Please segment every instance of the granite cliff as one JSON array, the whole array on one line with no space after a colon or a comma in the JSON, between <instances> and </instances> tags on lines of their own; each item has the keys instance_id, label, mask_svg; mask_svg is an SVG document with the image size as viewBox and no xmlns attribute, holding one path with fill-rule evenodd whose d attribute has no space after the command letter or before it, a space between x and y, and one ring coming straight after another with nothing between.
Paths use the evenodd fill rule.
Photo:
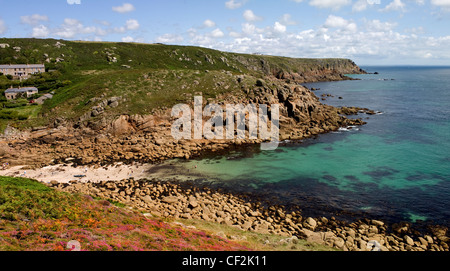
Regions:
<instances>
[{"instance_id":1,"label":"granite cliff","mask_svg":"<svg viewBox=\"0 0 450 271\"><path fill-rule=\"evenodd\" d=\"M192 106L193 97L201 94L204 103L231 104L280 104L280 140L296 140L336 130L342 127L365 124L361 119L346 118L347 115L370 111L358 108L337 108L322 104L316 94L300 84L307 82L346 80L351 79L345 74L364 73L353 61L346 59L301 59L271 56L238 54L195 47L117 43L95 43L26 39L0 39L4 42L21 50L1 49L4 56L1 61L18 61L26 57L47 63L48 69L55 69L59 74L59 79L69 83L55 86L53 90L54 97L43 104L37 117L20 122L7 122L0 148L0 156L11 164L39 166L62 162L68 159L76 159L80 164L107 163L122 161L156 162L172 158L189 158L205 151L216 151L235 145L261 142L261 140L175 140L171 135L171 126L174 120L171 116L171 109L175 104L184 103ZM20 84L25 85L38 82L28 80Z\"/></svg>"}]
</instances>

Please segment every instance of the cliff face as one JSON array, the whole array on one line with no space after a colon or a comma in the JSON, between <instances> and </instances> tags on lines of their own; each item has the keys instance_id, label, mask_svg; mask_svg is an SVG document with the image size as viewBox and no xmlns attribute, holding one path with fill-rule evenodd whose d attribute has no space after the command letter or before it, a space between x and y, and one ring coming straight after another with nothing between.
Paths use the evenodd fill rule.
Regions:
<instances>
[{"instance_id":1,"label":"cliff face","mask_svg":"<svg viewBox=\"0 0 450 271\"><path fill-rule=\"evenodd\" d=\"M97 163L123 161L138 161L153 162L178 157L188 158L208 150L217 150L246 143L260 143L262 140L175 140L171 135L171 108L176 104L183 103L192 105L194 95L203 95L205 103L232 104L280 104L280 139L300 139L335 130L343 126L364 124L361 120L353 120L345 118L341 109L321 104L313 93L298 83L349 79L343 74L352 73L364 73L355 63L347 59L301 59L270 56L229 53L197 47L118 43L90 43L48 40L0 39L0 41L22 49L1 51L5 56L0 62L25 59L27 52L33 52L34 62L48 62L47 68L60 69L62 80L69 80L69 85L54 90L55 96L43 105L39 122L41 127L10 134L0 146L0 155L11 164L43 165L64 160L71 157L82 163ZM59 57L59 62L54 61L54 57Z\"/></svg>"},{"instance_id":2,"label":"cliff face","mask_svg":"<svg viewBox=\"0 0 450 271\"><path fill-rule=\"evenodd\" d=\"M246 67L248 70L260 72L266 76L271 76L278 79L289 80L299 83L326 81L334 81L350 79L344 75L347 74L362 74L367 73L359 67L350 59L303 59L280 57L264 56L235 55L234 59Z\"/></svg>"},{"instance_id":3,"label":"cliff face","mask_svg":"<svg viewBox=\"0 0 450 271\"><path fill-rule=\"evenodd\" d=\"M101 119L89 126L74 128L70 125L62 125L52 128L47 128L29 133L9 142L10 153L4 153L6 160L13 164L24 164L40 166L67 161L68 158L75 158L78 164L96 164L139 161L144 162L156 162L173 158L188 158L199 155L207 151L218 151L243 144L254 144L264 142L260 139L254 140L247 139L223 140L177 140L172 137L171 129L174 119L170 115L172 110L168 109L152 115L122 115L111 121ZM236 81L242 88L242 93L238 95L226 95L205 101L203 105L219 102L225 104L280 104L280 140L297 140L336 130L340 127L365 124L361 119L346 119L345 114L357 113L360 109L356 108L344 109L337 108L320 103L319 98L306 88L297 84L288 84L281 80L277 79L272 80L268 77L264 80L249 76L237 76ZM204 122L210 118L203 117Z\"/></svg>"}]
</instances>

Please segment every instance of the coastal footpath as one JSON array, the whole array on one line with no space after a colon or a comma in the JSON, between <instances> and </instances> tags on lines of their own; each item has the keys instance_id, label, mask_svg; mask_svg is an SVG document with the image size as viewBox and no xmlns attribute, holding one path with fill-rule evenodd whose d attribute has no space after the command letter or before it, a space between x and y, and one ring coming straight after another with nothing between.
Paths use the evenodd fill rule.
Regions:
<instances>
[{"instance_id":1,"label":"coastal footpath","mask_svg":"<svg viewBox=\"0 0 450 271\"><path fill-rule=\"evenodd\" d=\"M265 234L274 234L284 236L289 240L304 239L308 242L324 245L346 251L449 251L450 240L447 236L447 228L436 226L430 226L427 233L417 231L411 223L401 223L390 225L378 220L368 219L361 219L351 223L331 218L322 217L318 218L303 217L301 211L289 211L282 206L265 206L258 201L251 200L242 196L185 183L170 181L125 179L121 181L83 182L73 181L68 183L50 182L49 186L58 190L73 193L79 193L122 203L134 208L148 216L190 220L200 220L209 221L237 228L243 231L250 231Z\"/></svg>"}]
</instances>

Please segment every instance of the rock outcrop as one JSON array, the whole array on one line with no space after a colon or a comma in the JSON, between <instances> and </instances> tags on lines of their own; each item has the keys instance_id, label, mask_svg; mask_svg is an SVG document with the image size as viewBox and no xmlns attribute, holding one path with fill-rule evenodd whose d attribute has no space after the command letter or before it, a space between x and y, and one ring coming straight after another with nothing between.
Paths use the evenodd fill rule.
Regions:
<instances>
[{"instance_id":1,"label":"rock outcrop","mask_svg":"<svg viewBox=\"0 0 450 271\"><path fill-rule=\"evenodd\" d=\"M41 128L16 137L10 136L7 144L13 151L3 157L12 165L29 165L40 166L63 162L68 158L74 158L81 164L105 163L134 161L147 162L156 162L172 158L189 158L200 154L205 151L217 151L236 145L262 143L261 139L246 139L224 140L175 140L171 134L171 127L174 121L170 109L161 109L154 115L120 115L113 119L101 118L83 119L75 124L62 120L55 121L54 128ZM225 95L204 101L204 106L208 103L221 103L225 108L225 104L265 104L269 105L280 104L280 140L298 140L324 133L337 130L341 127L365 124L361 119L351 119L344 116L369 111L358 108L337 108L320 103L319 98L312 92L299 84L293 83L289 84L277 79L236 76L236 84L240 84L242 91L241 95ZM118 99L106 99L95 106L95 112L103 112L104 108L118 101Z\"/></svg>"}]
</instances>

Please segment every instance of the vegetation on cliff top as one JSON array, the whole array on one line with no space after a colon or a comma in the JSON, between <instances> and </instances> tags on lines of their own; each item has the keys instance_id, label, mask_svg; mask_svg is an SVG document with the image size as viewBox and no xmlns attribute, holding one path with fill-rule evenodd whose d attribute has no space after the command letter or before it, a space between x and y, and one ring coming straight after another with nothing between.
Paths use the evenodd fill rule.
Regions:
<instances>
[{"instance_id":1,"label":"vegetation on cliff top","mask_svg":"<svg viewBox=\"0 0 450 271\"><path fill-rule=\"evenodd\" d=\"M335 70L345 73L359 72L358 67L349 59L301 59L271 56L230 53L199 47L150 44L99 42L85 42L48 39L11 39L1 38L0 42L10 46L5 48L0 48L0 64L44 63L49 74L34 76L27 80L19 81L11 80L0 74L0 92L11 86L35 86L43 93L54 93L53 99L47 101L31 114L21 106L15 109L16 113L4 112L4 118L0 117L0 127L10 124L19 128L46 125L52 123L57 118L76 121L89 112L100 100L118 96L121 99L119 105L108 109L105 115L116 116L122 114L150 114L155 108L170 107L177 103L190 99L190 95L200 92L207 98L213 98L220 94L231 93L241 90L241 86L237 84L235 76L244 74L256 78L272 75L276 77L291 73L304 74L326 70ZM15 115L10 118L8 114Z\"/></svg>"}]
</instances>

